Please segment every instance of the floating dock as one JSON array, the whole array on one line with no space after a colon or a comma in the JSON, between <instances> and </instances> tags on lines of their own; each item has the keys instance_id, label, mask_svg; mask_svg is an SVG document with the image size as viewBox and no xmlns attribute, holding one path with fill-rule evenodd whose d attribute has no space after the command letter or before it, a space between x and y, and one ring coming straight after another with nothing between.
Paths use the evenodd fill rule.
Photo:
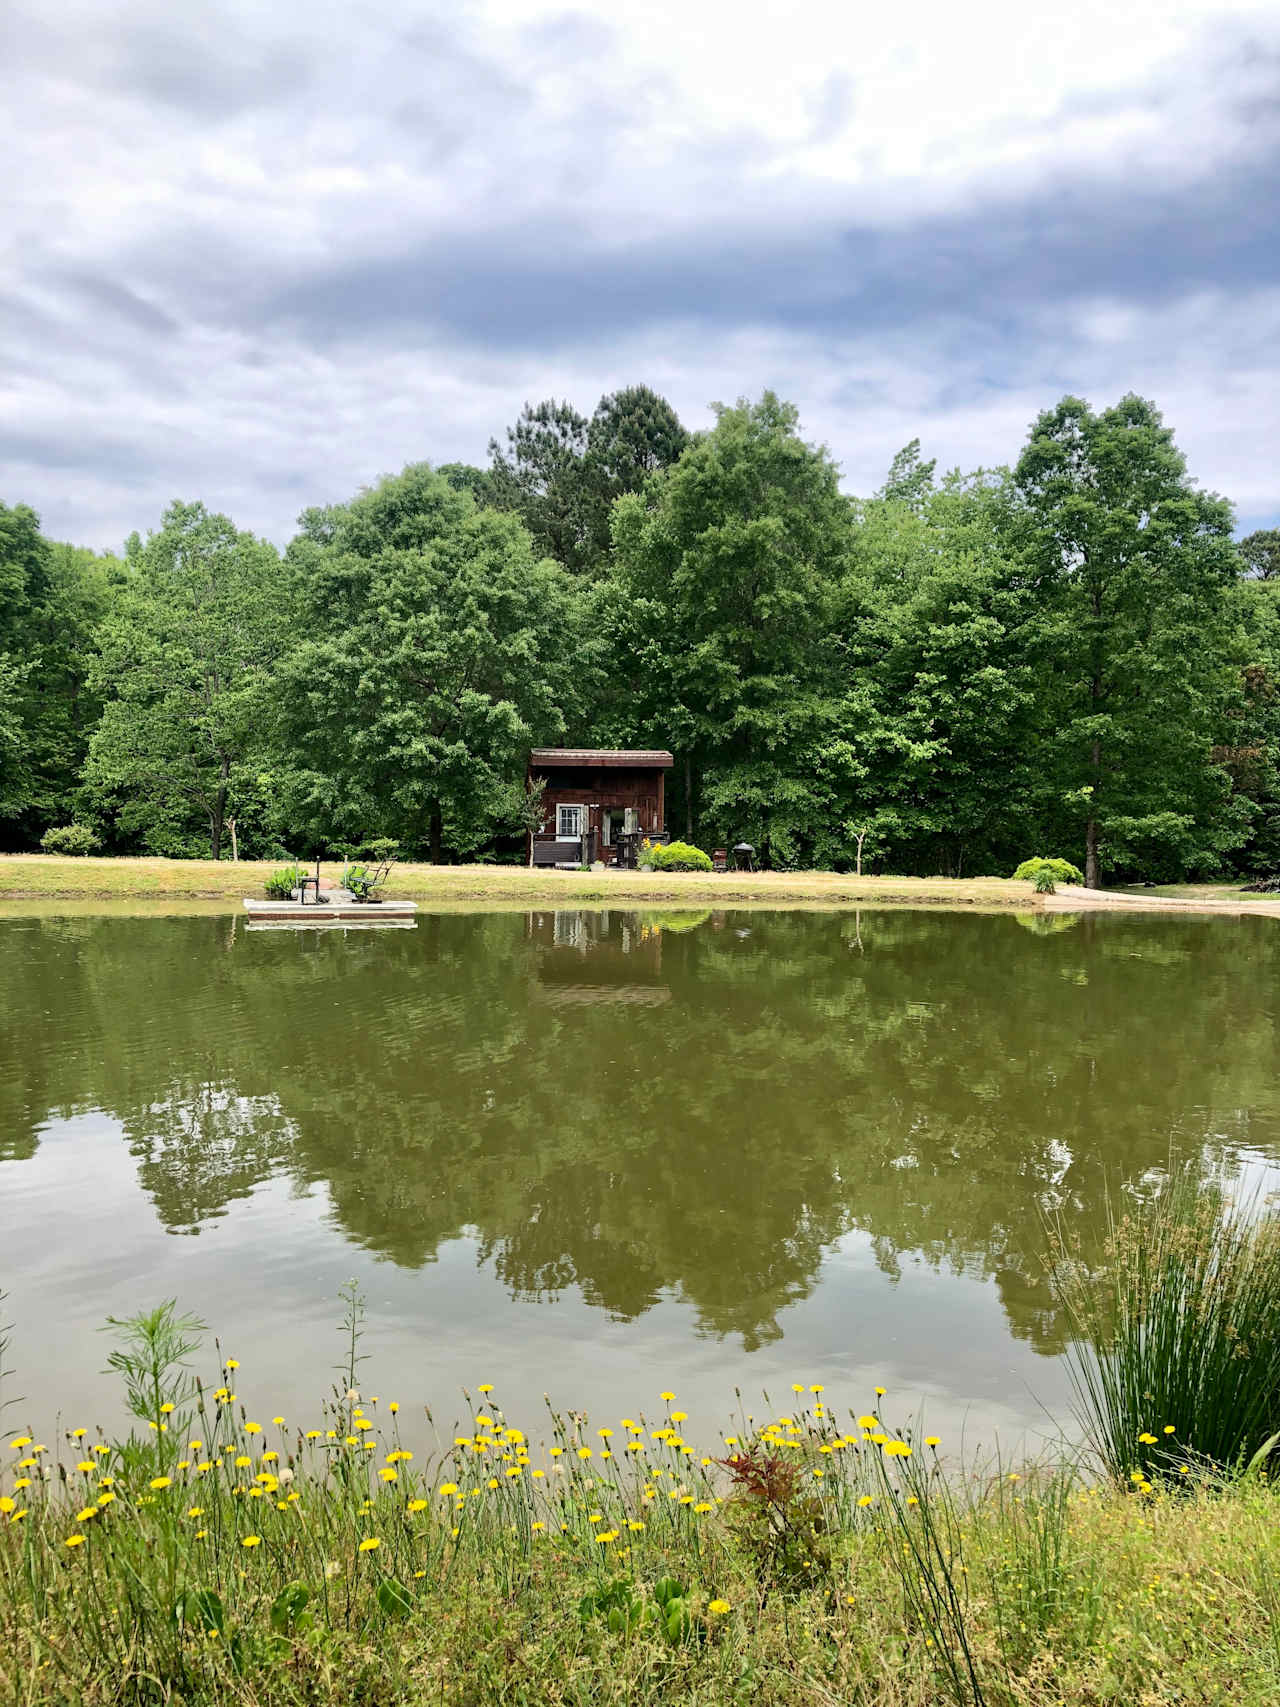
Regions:
<instances>
[{"instance_id":1,"label":"floating dock","mask_svg":"<svg viewBox=\"0 0 1280 1707\"><path fill-rule=\"evenodd\" d=\"M347 899L332 899L323 902L245 898L243 904L251 925L359 926L363 927L386 926L412 927L416 921L417 903L410 900L386 900L378 902L360 903Z\"/></svg>"}]
</instances>

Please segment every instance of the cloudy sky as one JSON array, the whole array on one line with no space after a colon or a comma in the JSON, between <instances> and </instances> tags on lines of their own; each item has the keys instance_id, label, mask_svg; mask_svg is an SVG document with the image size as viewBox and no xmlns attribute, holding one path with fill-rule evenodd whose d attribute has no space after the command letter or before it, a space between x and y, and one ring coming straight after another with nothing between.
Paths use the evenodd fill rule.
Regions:
<instances>
[{"instance_id":1,"label":"cloudy sky","mask_svg":"<svg viewBox=\"0 0 1280 1707\"><path fill-rule=\"evenodd\" d=\"M1101 405L1134 388L1162 406L1202 483L1234 498L1243 527L1280 522L1280 3L1268 0L969 0L591 0L577 7L550 0L218 0L6 0L0 24L5 83L0 270L0 499L32 503L53 535L104 548L156 523L168 499L195 497L282 542L304 505L335 500L410 460L487 460L486 445L527 399L566 395L588 411L602 392L641 379L667 393L689 426L708 424L707 403L773 388L799 405L806 434L829 444L855 492L878 485L894 449L915 435L944 466L1012 460L1035 413L1070 389Z\"/></svg>"}]
</instances>

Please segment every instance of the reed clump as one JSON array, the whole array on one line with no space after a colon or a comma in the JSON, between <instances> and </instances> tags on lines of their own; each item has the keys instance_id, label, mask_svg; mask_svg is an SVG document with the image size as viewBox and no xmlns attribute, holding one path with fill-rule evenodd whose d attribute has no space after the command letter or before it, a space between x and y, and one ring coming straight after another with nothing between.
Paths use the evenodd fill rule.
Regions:
<instances>
[{"instance_id":1,"label":"reed clump","mask_svg":"<svg viewBox=\"0 0 1280 1707\"><path fill-rule=\"evenodd\" d=\"M1187 1475L1197 1464L1227 1471L1243 1467L1269 1445L1280 1426L1280 1218L1256 1197L1232 1204L1222 1188L1185 1167L1174 1169L1145 1196L1110 1203L1108 1232L1101 1264L1088 1264L1059 1231L1055 1244L1054 1284L1073 1338L1067 1350L1082 1423L1089 1440L1113 1476L1138 1482Z\"/></svg>"}]
</instances>

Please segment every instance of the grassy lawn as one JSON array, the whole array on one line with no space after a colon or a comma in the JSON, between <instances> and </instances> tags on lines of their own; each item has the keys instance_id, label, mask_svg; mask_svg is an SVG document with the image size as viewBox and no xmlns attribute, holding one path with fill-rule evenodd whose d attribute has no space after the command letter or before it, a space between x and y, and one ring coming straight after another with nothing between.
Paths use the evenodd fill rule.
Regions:
<instances>
[{"instance_id":1,"label":"grassy lawn","mask_svg":"<svg viewBox=\"0 0 1280 1707\"><path fill-rule=\"evenodd\" d=\"M894 877L855 877L824 872L695 874L689 873L587 873L534 870L508 865L441 866L403 865L394 870L387 894L428 903L487 902L550 906L617 900L710 903L918 904L1026 909L1036 903L1031 885L997 878L962 879ZM223 900L238 907L242 896L261 896L264 879L276 866L270 863L132 858L72 858L44 855L0 855L0 899ZM336 881L341 871L340 862L322 866L322 873Z\"/></svg>"}]
</instances>

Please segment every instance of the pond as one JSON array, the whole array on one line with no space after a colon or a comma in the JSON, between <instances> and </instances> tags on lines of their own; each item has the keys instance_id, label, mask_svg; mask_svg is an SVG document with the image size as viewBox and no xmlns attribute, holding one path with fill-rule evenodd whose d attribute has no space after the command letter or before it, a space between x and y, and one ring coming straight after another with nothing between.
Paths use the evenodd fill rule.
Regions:
<instances>
[{"instance_id":1,"label":"pond","mask_svg":"<svg viewBox=\"0 0 1280 1707\"><path fill-rule=\"evenodd\" d=\"M832 1400L861 1408L880 1385L895 1416L924 1407L930 1423L1017 1445L1066 1418L1061 1322L1045 1282L1043 1215L1056 1212L1096 1246L1107 1193L1148 1181L1175 1150L1252 1185L1280 1152L1279 928L1273 919L933 912L555 912L420 915L416 931L248 931L240 917L63 915L15 910L0 920L0 1283L13 1327L7 1425L117 1422L101 1322L170 1297L205 1319L240 1365L241 1394L292 1417L314 1413L341 1363L339 1287L354 1275L368 1300L364 1389L453 1418L461 1386L497 1381L509 1415L537 1419L543 1396L616 1418L672 1389L707 1434L730 1416L737 1386L749 1409L789 1402L792 1382L825 1385Z\"/></svg>"}]
</instances>

